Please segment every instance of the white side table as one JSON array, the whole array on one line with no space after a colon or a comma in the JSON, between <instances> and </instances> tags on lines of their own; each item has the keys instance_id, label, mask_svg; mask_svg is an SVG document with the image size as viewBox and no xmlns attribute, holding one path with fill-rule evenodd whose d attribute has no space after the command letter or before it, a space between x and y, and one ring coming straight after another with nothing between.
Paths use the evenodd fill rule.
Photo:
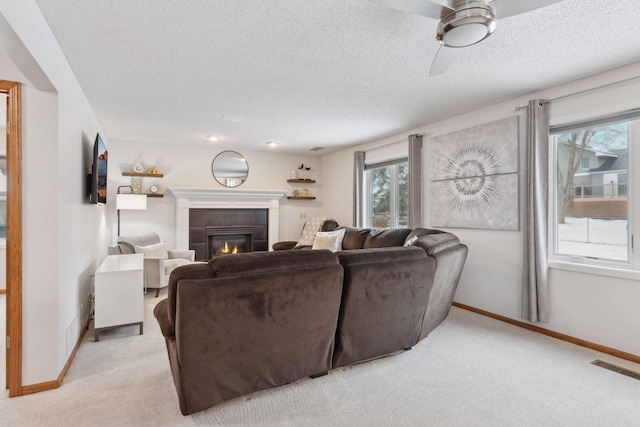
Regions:
<instances>
[{"instance_id":1,"label":"white side table","mask_svg":"<svg viewBox=\"0 0 640 427\"><path fill-rule=\"evenodd\" d=\"M135 325L140 325L140 334L143 334L144 301L143 254L130 254L126 255L108 255L95 274L95 302L94 325L95 341L99 341L99 335L102 330L117 327Z\"/></svg>"}]
</instances>

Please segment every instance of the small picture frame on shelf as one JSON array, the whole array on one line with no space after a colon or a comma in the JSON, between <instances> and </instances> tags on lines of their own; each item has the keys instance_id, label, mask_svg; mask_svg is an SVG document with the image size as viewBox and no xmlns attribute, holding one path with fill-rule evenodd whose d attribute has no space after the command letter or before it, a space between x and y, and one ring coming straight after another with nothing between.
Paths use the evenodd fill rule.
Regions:
<instances>
[{"instance_id":1,"label":"small picture frame on shelf","mask_svg":"<svg viewBox=\"0 0 640 427\"><path fill-rule=\"evenodd\" d=\"M309 189L305 188L303 188L300 193L302 197L311 197L311 193Z\"/></svg>"}]
</instances>

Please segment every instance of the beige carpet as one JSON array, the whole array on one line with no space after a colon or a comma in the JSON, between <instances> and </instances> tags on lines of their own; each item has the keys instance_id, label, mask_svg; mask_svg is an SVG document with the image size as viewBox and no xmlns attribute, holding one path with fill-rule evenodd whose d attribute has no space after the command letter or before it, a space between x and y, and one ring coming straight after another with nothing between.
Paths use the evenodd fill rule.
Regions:
<instances>
[{"instance_id":1,"label":"beige carpet","mask_svg":"<svg viewBox=\"0 0 640 427\"><path fill-rule=\"evenodd\" d=\"M591 365L591 361L597 358L640 372L639 365L566 343L456 308L442 325L411 351L360 365L337 370L316 380L304 379L296 383L231 401L185 418L179 411L163 339L151 311L159 299L147 296L145 302L145 334L140 336L135 328L122 328L102 333L100 342L93 342L92 329L85 337L60 389L8 400L6 391L0 401L0 426L181 426L204 425L331 426L640 426L640 381Z\"/></svg>"}]
</instances>

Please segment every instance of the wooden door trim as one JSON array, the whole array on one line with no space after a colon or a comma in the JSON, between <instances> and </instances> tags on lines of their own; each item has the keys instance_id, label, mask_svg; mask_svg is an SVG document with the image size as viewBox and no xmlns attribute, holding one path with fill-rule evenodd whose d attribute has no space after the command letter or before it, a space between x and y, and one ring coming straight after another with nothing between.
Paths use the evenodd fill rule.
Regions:
<instances>
[{"instance_id":1,"label":"wooden door trim","mask_svg":"<svg viewBox=\"0 0 640 427\"><path fill-rule=\"evenodd\" d=\"M10 346L7 350L7 386L10 398L22 395L22 232L22 162L21 83L0 80L0 92L7 94L7 238L6 264L7 288L7 308L6 312L7 320L7 335L10 339Z\"/></svg>"}]
</instances>

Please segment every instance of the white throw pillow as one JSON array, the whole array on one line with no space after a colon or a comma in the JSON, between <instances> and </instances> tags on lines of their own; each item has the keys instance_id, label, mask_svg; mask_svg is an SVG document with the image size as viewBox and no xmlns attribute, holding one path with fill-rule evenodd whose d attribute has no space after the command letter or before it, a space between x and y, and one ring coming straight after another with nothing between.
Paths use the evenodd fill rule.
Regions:
<instances>
[{"instance_id":1,"label":"white throw pillow","mask_svg":"<svg viewBox=\"0 0 640 427\"><path fill-rule=\"evenodd\" d=\"M412 238L408 240L404 243L404 247L413 246L416 241L418 240L418 236L413 236Z\"/></svg>"},{"instance_id":2,"label":"white throw pillow","mask_svg":"<svg viewBox=\"0 0 640 427\"><path fill-rule=\"evenodd\" d=\"M141 253L146 258L153 258L168 259L168 251L164 242L159 243L146 246L141 246L135 245L134 249L136 253Z\"/></svg>"},{"instance_id":3,"label":"white throw pillow","mask_svg":"<svg viewBox=\"0 0 640 427\"><path fill-rule=\"evenodd\" d=\"M342 250L342 242L344 238L345 229L338 230L329 232L317 232L313 244L312 249L327 249L333 252L337 251Z\"/></svg>"}]
</instances>

